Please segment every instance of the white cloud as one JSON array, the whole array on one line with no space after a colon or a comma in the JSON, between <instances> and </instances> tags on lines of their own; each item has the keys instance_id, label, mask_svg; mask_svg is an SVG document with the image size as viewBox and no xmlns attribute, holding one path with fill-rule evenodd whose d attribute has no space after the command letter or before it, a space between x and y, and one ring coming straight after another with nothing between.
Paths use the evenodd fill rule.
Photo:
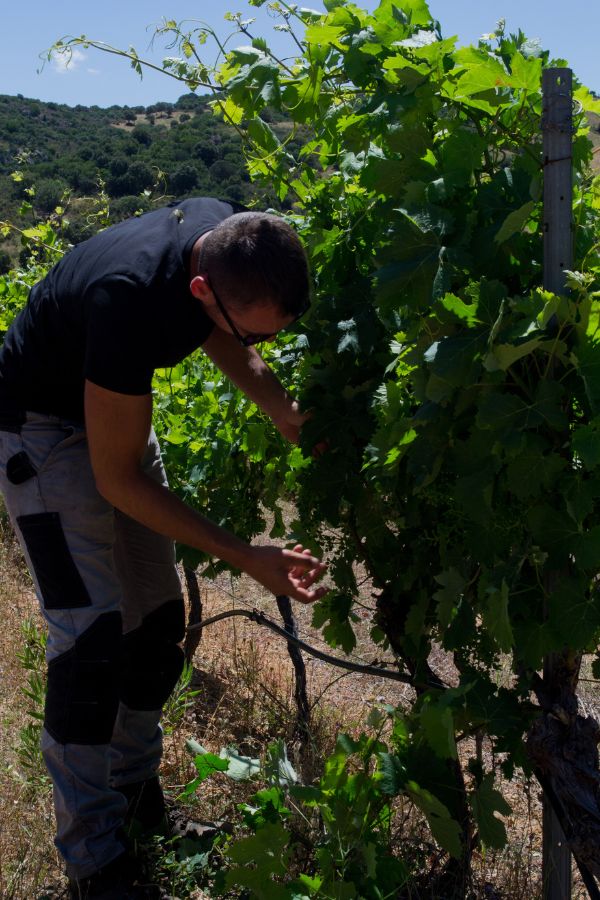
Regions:
<instances>
[{"instance_id":1,"label":"white cloud","mask_svg":"<svg viewBox=\"0 0 600 900\"><path fill-rule=\"evenodd\" d=\"M77 68L85 59L85 53L76 48L71 51L67 49L61 52L57 52L53 56L52 64L55 71L60 74L67 74Z\"/></svg>"},{"instance_id":2,"label":"white cloud","mask_svg":"<svg viewBox=\"0 0 600 900\"><path fill-rule=\"evenodd\" d=\"M88 74L95 76L97 76L101 74L101 70L94 68L87 68L86 70Z\"/></svg>"}]
</instances>

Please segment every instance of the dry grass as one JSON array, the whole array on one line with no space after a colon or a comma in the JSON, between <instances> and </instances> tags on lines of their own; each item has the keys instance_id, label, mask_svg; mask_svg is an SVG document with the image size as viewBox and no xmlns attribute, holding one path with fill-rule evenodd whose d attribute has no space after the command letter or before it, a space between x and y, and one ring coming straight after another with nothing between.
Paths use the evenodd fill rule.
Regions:
<instances>
[{"instance_id":1,"label":"dry grass","mask_svg":"<svg viewBox=\"0 0 600 900\"><path fill-rule=\"evenodd\" d=\"M332 749L339 729L355 735L362 729L369 710L378 702L407 706L412 690L401 683L343 672L311 658L306 658L312 714L310 742L304 747L292 741L296 716L293 671L284 643L276 635L244 619L228 619L205 630L194 660L194 686L200 692L173 733L166 736L163 778L167 790L175 797L196 773L184 742L192 737L214 752L231 743L246 755L259 756L265 745L279 737L288 741L291 758L306 782L318 775L323 760ZM27 718L22 692L27 676L16 661L22 646L21 623L27 618L41 619L18 549L5 526L0 536L0 614L3 626L0 635L0 712L3 727L0 737L0 896L5 900L27 900L43 897L43 885L61 880L61 865L52 844L53 820L49 791L28 789L18 762L19 733ZM503 786L514 813L506 821L509 840L507 849L475 858L473 898L492 900L533 900L541 896L541 807L538 787L518 778ZM260 608L277 620L278 613L273 599L247 578L234 584L224 574L209 588L202 586L203 617L235 607ZM206 780L193 803L193 818L211 820L238 820L237 805L252 793L253 787L219 776ZM398 801L396 840L403 853L413 845L416 853L431 852L423 824L412 808ZM366 608L358 629L358 644L353 658L372 663L372 648L368 636L370 614ZM301 634L310 643L324 647L320 634L310 627L311 609L295 606ZM598 713L598 695L593 682L582 682L584 711ZM433 661L437 672L452 680L451 662L440 652ZM576 881L573 898L586 896Z\"/></svg>"},{"instance_id":2,"label":"dry grass","mask_svg":"<svg viewBox=\"0 0 600 900\"><path fill-rule=\"evenodd\" d=\"M0 732L0 896L5 900L29 900L37 895L44 884L57 878L60 873L60 864L52 842L54 828L50 789L35 792L29 788L17 757L20 730L27 724L26 702L22 692L26 682L26 674L17 662L17 655L22 648L22 623L27 619L36 618L41 623L35 598L19 550L4 523L0 535L0 617L2 624L0 631L0 714L2 725Z\"/></svg>"}]
</instances>

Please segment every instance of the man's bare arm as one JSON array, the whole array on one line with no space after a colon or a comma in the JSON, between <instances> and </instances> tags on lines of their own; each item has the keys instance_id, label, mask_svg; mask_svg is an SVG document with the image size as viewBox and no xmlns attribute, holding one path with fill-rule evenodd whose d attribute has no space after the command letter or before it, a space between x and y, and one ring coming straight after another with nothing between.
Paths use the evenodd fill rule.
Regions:
<instances>
[{"instance_id":1,"label":"man's bare arm","mask_svg":"<svg viewBox=\"0 0 600 900\"><path fill-rule=\"evenodd\" d=\"M297 443L300 429L306 418L300 411L297 403L284 387L253 346L243 347L234 336L216 326L201 348L223 373L270 417L276 426L288 440Z\"/></svg>"},{"instance_id":2,"label":"man's bare arm","mask_svg":"<svg viewBox=\"0 0 600 900\"><path fill-rule=\"evenodd\" d=\"M275 594L286 594L301 602L310 603L322 596L326 589L311 587L325 569L320 562L302 551L292 551L273 546L261 547L249 545L190 508L171 492L148 477L141 468L141 459L146 447L151 426L152 404L151 395L133 396L112 392L86 381L85 390L85 418L91 461L98 490L107 501L131 517L157 532L223 560L244 571Z\"/></svg>"}]
</instances>

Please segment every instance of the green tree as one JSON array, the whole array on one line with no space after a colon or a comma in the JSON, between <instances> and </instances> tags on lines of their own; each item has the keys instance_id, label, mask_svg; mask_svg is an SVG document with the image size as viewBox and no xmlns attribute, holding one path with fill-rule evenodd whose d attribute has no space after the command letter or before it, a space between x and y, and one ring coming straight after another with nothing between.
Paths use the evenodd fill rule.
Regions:
<instances>
[{"instance_id":1,"label":"green tree","mask_svg":"<svg viewBox=\"0 0 600 900\"><path fill-rule=\"evenodd\" d=\"M147 126L140 125L136 125L132 133L133 138L140 144L144 146L150 146L152 142L152 136Z\"/></svg>"},{"instance_id":2,"label":"green tree","mask_svg":"<svg viewBox=\"0 0 600 900\"><path fill-rule=\"evenodd\" d=\"M169 183L171 191L180 196L194 189L198 183L198 171L190 164L185 164L174 171L169 179Z\"/></svg>"},{"instance_id":3,"label":"green tree","mask_svg":"<svg viewBox=\"0 0 600 900\"><path fill-rule=\"evenodd\" d=\"M129 166L128 160L124 157L117 156L110 160L110 166L109 164L110 171L113 176L120 176L125 174Z\"/></svg>"},{"instance_id":4,"label":"green tree","mask_svg":"<svg viewBox=\"0 0 600 900\"><path fill-rule=\"evenodd\" d=\"M209 173L212 180L217 184L227 180L238 173L235 163L229 160L221 159L217 159L209 168Z\"/></svg>"},{"instance_id":5,"label":"green tree","mask_svg":"<svg viewBox=\"0 0 600 900\"><path fill-rule=\"evenodd\" d=\"M4 275L9 272L12 267L12 261L10 255L6 250L2 249L0 252L0 275Z\"/></svg>"},{"instance_id":6,"label":"green tree","mask_svg":"<svg viewBox=\"0 0 600 900\"><path fill-rule=\"evenodd\" d=\"M36 188L34 204L43 213L49 213L53 211L55 207L59 206L67 189L66 183L57 179L47 179L39 182Z\"/></svg>"},{"instance_id":7,"label":"green tree","mask_svg":"<svg viewBox=\"0 0 600 900\"><path fill-rule=\"evenodd\" d=\"M205 140L203 140L196 143L193 148L193 156L200 159L208 166L215 162L218 156L218 152L212 143Z\"/></svg>"}]
</instances>

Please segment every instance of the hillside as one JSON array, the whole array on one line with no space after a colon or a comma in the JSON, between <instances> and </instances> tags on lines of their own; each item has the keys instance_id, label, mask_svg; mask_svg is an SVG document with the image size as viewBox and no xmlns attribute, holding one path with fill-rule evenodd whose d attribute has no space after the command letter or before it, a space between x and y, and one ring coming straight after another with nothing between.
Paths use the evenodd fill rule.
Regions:
<instances>
[{"instance_id":1,"label":"hillside","mask_svg":"<svg viewBox=\"0 0 600 900\"><path fill-rule=\"evenodd\" d=\"M31 216L51 213L67 190L70 194L68 237L75 243L91 233L84 198L97 195L99 179L103 182L110 201L111 220L116 221L151 203L150 196L170 198L202 193L246 203L257 194L247 174L238 136L233 129L225 125L213 114L207 98L187 93L174 104L162 102L149 107L75 107L0 94L0 220L15 222L22 201L32 202ZM14 239L4 244L4 264L7 250L13 260L19 249ZM275 197L265 196L263 191L260 201L267 206L278 205ZM11 175L16 169L22 172L22 180L14 181ZM33 185L35 194L28 193Z\"/></svg>"}]
</instances>

